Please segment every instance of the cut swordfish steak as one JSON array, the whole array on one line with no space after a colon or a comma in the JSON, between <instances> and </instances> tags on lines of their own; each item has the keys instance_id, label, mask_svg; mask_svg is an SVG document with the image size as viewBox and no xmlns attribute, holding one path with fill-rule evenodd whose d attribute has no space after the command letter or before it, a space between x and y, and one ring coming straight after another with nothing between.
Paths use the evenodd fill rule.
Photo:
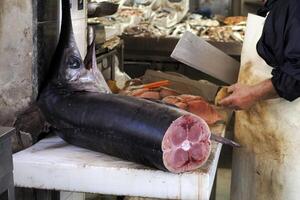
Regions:
<instances>
[{"instance_id":1,"label":"cut swordfish steak","mask_svg":"<svg viewBox=\"0 0 300 200\"><path fill-rule=\"evenodd\" d=\"M146 100L126 96L110 94L104 94L85 92L66 92L67 90L58 88L50 85L42 94L39 103L40 107L48 120L53 126L59 136L69 143L124 159L160 169L176 173L184 172L194 170L202 166L209 157L211 145L210 138L210 131L208 126L204 120L197 116L181 110L168 106L159 104Z\"/></svg>"},{"instance_id":2,"label":"cut swordfish steak","mask_svg":"<svg viewBox=\"0 0 300 200\"><path fill-rule=\"evenodd\" d=\"M178 96L170 96L163 98L163 102L177 106L177 107L192 113L200 117L206 121L209 125L215 124L216 122L221 121L223 120L221 115L216 111L214 107L207 102L201 97L200 96L188 95L180 95Z\"/></svg>"},{"instance_id":3,"label":"cut swordfish steak","mask_svg":"<svg viewBox=\"0 0 300 200\"><path fill-rule=\"evenodd\" d=\"M164 137L162 144L163 156L163 160L165 165L170 171L174 172L178 172L189 171L197 168L207 161L211 149L210 147L211 143L209 139L210 137L210 132L209 128L203 120L194 116L190 115L184 115L174 121L168 129Z\"/></svg>"}]
</instances>

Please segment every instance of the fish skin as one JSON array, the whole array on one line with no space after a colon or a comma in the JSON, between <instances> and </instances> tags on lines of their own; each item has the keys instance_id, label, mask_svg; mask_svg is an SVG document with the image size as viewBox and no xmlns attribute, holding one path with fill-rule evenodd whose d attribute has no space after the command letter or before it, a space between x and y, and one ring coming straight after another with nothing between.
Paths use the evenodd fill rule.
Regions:
<instances>
[{"instance_id":1,"label":"fish skin","mask_svg":"<svg viewBox=\"0 0 300 200\"><path fill-rule=\"evenodd\" d=\"M65 88L58 88L50 84L40 98L39 104L48 121L53 127L56 133L68 143L121 158L130 161L146 165L147 166L167 171L163 163L163 153L161 147L165 133L173 121L185 114L177 109L150 101L122 95L93 93L89 92L72 92Z\"/></svg>"},{"instance_id":2,"label":"fish skin","mask_svg":"<svg viewBox=\"0 0 300 200\"><path fill-rule=\"evenodd\" d=\"M62 13L61 28L59 40L57 47L51 61L50 66L50 75L47 80L47 84L50 81L54 82L58 82L62 84L65 84L72 80L76 79L76 76L79 76L79 70L85 68L78 48L74 36L71 18L70 6L70 2L67 0L62 0ZM73 72L73 76L69 73ZM72 72L71 69L75 69Z\"/></svg>"},{"instance_id":3,"label":"fish skin","mask_svg":"<svg viewBox=\"0 0 300 200\"><path fill-rule=\"evenodd\" d=\"M98 86L87 82L82 82L80 78L85 77L86 73L95 67L95 46L94 41L89 47L87 56L84 63L82 60L77 47L72 29L69 0L62 0L62 24L60 40L51 64L52 74L41 92L37 103L45 117L57 134L67 142L74 145L105 153L125 159L163 170L167 170L164 166L161 145L163 137L167 129L173 121L182 114L168 107L146 100L136 99L136 98L110 94L107 92L93 91ZM164 111L162 115L160 111Z\"/></svg>"},{"instance_id":4,"label":"fish skin","mask_svg":"<svg viewBox=\"0 0 300 200\"><path fill-rule=\"evenodd\" d=\"M92 43L89 45L86 57L83 61L78 48L76 42L74 35L71 17L70 4L69 0L62 0L62 16L61 29L59 41L55 52L52 58L50 65L49 75L46 79L42 86L41 92L49 83L61 86L64 85L68 85L70 90L79 91L85 91L96 92L111 93L111 92L104 79L101 73L97 67L95 49L95 40L93 39Z\"/></svg>"}]
</instances>

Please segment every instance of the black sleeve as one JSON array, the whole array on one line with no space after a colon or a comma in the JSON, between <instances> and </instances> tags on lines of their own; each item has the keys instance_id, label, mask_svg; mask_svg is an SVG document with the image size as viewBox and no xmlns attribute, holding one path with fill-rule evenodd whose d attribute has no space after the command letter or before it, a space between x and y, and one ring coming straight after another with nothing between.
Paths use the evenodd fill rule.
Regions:
<instances>
[{"instance_id":1,"label":"black sleeve","mask_svg":"<svg viewBox=\"0 0 300 200\"><path fill-rule=\"evenodd\" d=\"M289 101L292 101L300 97L300 81L296 79L292 76L286 73L281 71L280 68L275 68L272 72L273 77L271 79L275 89L276 90L278 95L283 98Z\"/></svg>"},{"instance_id":2,"label":"black sleeve","mask_svg":"<svg viewBox=\"0 0 300 200\"><path fill-rule=\"evenodd\" d=\"M258 12L257 10L257 15L264 17L266 17L267 14L272 8L276 2L278 0L267 0L264 5L263 7L259 8Z\"/></svg>"},{"instance_id":3,"label":"black sleeve","mask_svg":"<svg viewBox=\"0 0 300 200\"><path fill-rule=\"evenodd\" d=\"M292 8L294 9L289 9L290 13L286 13L289 15L286 26L282 31L284 31L284 41L282 41L284 44L284 63L280 66L276 67L272 72L273 77L272 82L279 96L288 100L292 101L300 97L300 15L297 13L299 9ZM296 7L298 7L299 3L297 3Z\"/></svg>"}]
</instances>

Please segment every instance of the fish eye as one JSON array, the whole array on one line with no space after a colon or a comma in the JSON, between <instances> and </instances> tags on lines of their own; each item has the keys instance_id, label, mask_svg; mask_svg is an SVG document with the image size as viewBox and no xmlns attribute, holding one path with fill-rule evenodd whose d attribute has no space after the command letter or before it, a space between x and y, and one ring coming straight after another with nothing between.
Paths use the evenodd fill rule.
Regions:
<instances>
[{"instance_id":1,"label":"fish eye","mask_svg":"<svg viewBox=\"0 0 300 200\"><path fill-rule=\"evenodd\" d=\"M73 56L70 56L67 60L67 64L69 68L74 69L79 69L81 65L81 63L79 59Z\"/></svg>"}]
</instances>

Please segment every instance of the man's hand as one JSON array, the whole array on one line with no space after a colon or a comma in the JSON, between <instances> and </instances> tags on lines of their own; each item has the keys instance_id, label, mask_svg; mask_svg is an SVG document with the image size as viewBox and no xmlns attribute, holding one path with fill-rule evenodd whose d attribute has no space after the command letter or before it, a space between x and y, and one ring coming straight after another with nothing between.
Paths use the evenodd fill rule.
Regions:
<instances>
[{"instance_id":1,"label":"man's hand","mask_svg":"<svg viewBox=\"0 0 300 200\"><path fill-rule=\"evenodd\" d=\"M246 110L253 106L257 101L262 100L270 99L278 97L271 80L269 79L258 84L253 86L249 86L241 84L235 84L229 87L227 92L232 94L220 101L220 105L237 110Z\"/></svg>"},{"instance_id":2,"label":"man's hand","mask_svg":"<svg viewBox=\"0 0 300 200\"><path fill-rule=\"evenodd\" d=\"M220 101L220 105L237 110L244 110L248 109L254 104L255 104L258 99L257 95L255 93L254 87L252 86L248 86L240 84L234 84L228 88L228 93L230 93L232 94Z\"/></svg>"}]
</instances>

